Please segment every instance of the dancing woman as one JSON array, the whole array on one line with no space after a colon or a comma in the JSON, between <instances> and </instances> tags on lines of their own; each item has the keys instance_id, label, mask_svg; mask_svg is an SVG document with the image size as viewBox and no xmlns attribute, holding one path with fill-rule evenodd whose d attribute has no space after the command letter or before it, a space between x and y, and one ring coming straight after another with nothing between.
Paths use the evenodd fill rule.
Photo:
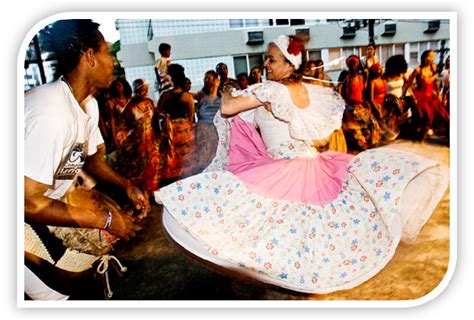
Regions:
<instances>
[{"instance_id":1,"label":"dancing woman","mask_svg":"<svg viewBox=\"0 0 474 320\"><path fill-rule=\"evenodd\" d=\"M393 256L400 241L413 242L448 186L448 171L446 167L434 161L386 147L362 152L356 156L331 151L319 153L315 147L326 141L333 131L340 128L344 109L344 100L331 89L302 83L300 79L303 45L291 37L281 36L268 45L264 64L267 81L243 91L223 94L221 113L229 117L225 122L231 133L218 132L222 139L218 148L228 148L228 158L221 159L224 169L205 172L177 182L161 189L154 195L164 203L163 225L170 237L188 252L217 266L241 273L264 282L301 292L324 293L351 288L371 278L383 268ZM227 154L218 150L217 155Z\"/></svg>"},{"instance_id":2,"label":"dancing woman","mask_svg":"<svg viewBox=\"0 0 474 320\"><path fill-rule=\"evenodd\" d=\"M417 114L422 124L422 129L423 138L427 135L432 135L435 128L442 125L446 127L449 123L449 113L442 107L439 98L438 100L439 90L437 82L438 77L437 70L437 66L434 62L435 54L433 50L427 50L422 53L420 66L418 66L410 76L408 83L408 87L410 87L416 78L416 89L413 91L416 98Z\"/></svg>"}]
</instances>

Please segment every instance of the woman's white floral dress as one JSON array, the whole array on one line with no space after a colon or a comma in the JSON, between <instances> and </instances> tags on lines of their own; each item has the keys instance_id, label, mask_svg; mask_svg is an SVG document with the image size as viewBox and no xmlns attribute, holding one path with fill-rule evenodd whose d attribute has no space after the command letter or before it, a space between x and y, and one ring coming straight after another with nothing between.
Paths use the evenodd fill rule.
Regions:
<instances>
[{"instance_id":1,"label":"woman's white floral dress","mask_svg":"<svg viewBox=\"0 0 474 320\"><path fill-rule=\"evenodd\" d=\"M449 169L440 163L408 153L386 147L368 150L350 159L338 197L326 204L314 204L267 197L250 190L238 176L225 170L226 152L232 120L216 119L216 123L221 139L219 152L222 156L217 158L206 172L188 178L161 189L156 195L166 208L164 214L179 228L179 232L168 230L171 236L185 233L188 240L176 239L184 248L197 246L207 249L198 254L203 258L244 273L262 281L300 292L324 293L351 288L371 278L385 266L392 257L400 240L413 242L446 190L449 180ZM314 108L321 117L304 117L301 113L307 110L294 108L289 94L281 84L269 82L253 89L259 100L271 102L273 111L273 122L285 125L287 132L278 141L264 142L271 147L266 151L274 158L299 158L302 149L293 147L312 139L322 138L340 125L340 121L333 121L335 117L341 117L333 110L334 104L321 105L318 101L336 99L331 92L307 86L310 96L310 107ZM252 121L259 124L263 137L267 120L259 119L261 111L256 110ZM323 130L314 130L320 124L334 123Z\"/></svg>"}]
</instances>

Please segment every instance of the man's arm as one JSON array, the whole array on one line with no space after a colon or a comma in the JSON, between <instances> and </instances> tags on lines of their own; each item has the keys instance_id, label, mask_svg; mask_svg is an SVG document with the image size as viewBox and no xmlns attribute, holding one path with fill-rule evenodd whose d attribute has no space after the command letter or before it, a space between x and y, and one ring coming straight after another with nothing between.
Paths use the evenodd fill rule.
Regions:
<instances>
[{"instance_id":1,"label":"man's arm","mask_svg":"<svg viewBox=\"0 0 474 320\"><path fill-rule=\"evenodd\" d=\"M105 146L102 144L97 147L97 152L91 156L87 158L83 168L86 172L96 179L110 183L124 189L137 210L142 210L138 218L141 219L145 218L150 208L149 202L143 194L141 190L137 187L129 180L124 177L111 168L103 159L105 155Z\"/></svg>"},{"instance_id":2,"label":"man's arm","mask_svg":"<svg viewBox=\"0 0 474 320\"><path fill-rule=\"evenodd\" d=\"M48 190L49 186L38 182L25 176L24 178L25 206L25 220L42 223L50 225L71 227L94 228L101 229L105 227L108 216L107 212L103 211L96 211L80 207L72 206L57 200L46 197L44 193ZM127 240L134 236L140 228L135 222L136 219L126 214L114 213L108 231L120 238Z\"/></svg>"}]
</instances>

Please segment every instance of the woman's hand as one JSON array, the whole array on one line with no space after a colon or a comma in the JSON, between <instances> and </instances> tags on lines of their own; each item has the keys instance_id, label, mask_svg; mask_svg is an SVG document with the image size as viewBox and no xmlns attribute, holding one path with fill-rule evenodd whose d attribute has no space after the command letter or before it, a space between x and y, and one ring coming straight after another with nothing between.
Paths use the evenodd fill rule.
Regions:
<instances>
[{"instance_id":1,"label":"woman's hand","mask_svg":"<svg viewBox=\"0 0 474 320\"><path fill-rule=\"evenodd\" d=\"M271 103L267 102L265 102L261 105L269 112L272 112L272 108Z\"/></svg>"},{"instance_id":2,"label":"woman's hand","mask_svg":"<svg viewBox=\"0 0 474 320\"><path fill-rule=\"evenodd\" d=\"M330 136L329 136L325 138L320 140L313 140L313 147L315 148L320 152L326 151L330 140Z\"/></svg>"}]
</instances>

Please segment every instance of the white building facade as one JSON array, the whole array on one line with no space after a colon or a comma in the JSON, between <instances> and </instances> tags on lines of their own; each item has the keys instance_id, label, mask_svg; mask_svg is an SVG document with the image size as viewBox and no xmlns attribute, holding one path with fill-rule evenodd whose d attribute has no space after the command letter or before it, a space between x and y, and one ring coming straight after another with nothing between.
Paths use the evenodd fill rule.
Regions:
<instances>
[{"instance_id":1,"label":"white building facade","mask_svg":"<svg viewBox=\"0 0 474 320\"><path fill-rule=\"evenodd\" d=\"M154 64L159 57L158 46L163 42L171 45L171 61L183 65L186 75L193 83L192 92L202 89L204 72L213 69L220 62L227 63L229 76L233 77L242 72L249 72L252 67L262 65L267 44L281 34L290 34L301 33L307 36L307 60L321 59L326 63L339 59L339 63L326 67L325 70L335 82L341 70L345 68L344 58L352 54L363 56L369 40L369 31L366 23L360 24L361 20L275 19L189 19L183 20L159 19L118 19L115 25L120 34L121 48L118 57L130 83L138 77L150 82L150 96L156 101L158 97L154 85L155 81ZM437 53L436 64L442 52L447 52L450 44L450 35L449 20L406 19L404 20L375 20L373 40L377 46L377 54L382 64L392 55L403 54L412 70L419 64L422 52L428 49L434 49Z\"/></svg>"}]
</instances>

